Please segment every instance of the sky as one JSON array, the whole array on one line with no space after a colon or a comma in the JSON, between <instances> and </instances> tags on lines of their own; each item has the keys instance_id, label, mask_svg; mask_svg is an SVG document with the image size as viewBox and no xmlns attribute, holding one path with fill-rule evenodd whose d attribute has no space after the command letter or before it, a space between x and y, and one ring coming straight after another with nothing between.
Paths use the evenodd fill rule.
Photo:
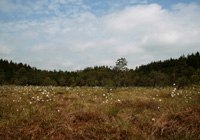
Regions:
<instances>
[{"instance_id":1,"label":"sky","mask_svg":"<svg viewBox=\"0 0 200 140\"><path fill-rule=\"evenodd\" d=\"M134 68L143 64L147 64L153 61L165 60L171 58L177 58L184 54L186 55L200 51L200 0L0 0L0 58L19 63L20 62L25 63L43 70L55 70L72 71L81 70L87 67L100 66L114 66L117 59L124 57L128 62L128 68Z\"/></svg>"}]
</instances>

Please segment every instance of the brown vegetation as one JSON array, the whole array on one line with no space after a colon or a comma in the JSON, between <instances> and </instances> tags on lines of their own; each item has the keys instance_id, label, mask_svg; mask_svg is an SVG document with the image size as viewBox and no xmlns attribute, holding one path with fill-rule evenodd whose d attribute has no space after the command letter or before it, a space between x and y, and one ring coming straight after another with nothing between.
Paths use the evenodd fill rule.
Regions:
<instances>
[{"instance_id":1,"label":"brown vegetation","mask_svg":"<svg viewBox=\"0 0 200 140\"><path fill-rule=\"evenodd\" d=\"M81 88L77 87L73 88L61 87L27 87L1 86L0 91L0 139L10 140L11 139L30 139L34 140L43 139L84 140L88 140L92 139L96 140L100 140L104 139L109 140L122 140L126 139L137 140L149 140L184 139L188 140L192 139L196 140L200 139L200 105L199 101L200 97L200 91L186 90L178 91L174 91L175 96L169 98L169 96L173 90L172 88L161 89L145 88L117 88L108 93L106 88L93 88L85 87Z\"/></svg>"}]
</instances>

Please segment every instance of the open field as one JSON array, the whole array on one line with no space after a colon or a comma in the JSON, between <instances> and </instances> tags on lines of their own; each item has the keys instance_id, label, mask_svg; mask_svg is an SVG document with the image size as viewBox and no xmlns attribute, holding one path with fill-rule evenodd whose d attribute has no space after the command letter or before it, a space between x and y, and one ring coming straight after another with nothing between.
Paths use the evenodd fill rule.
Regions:
<instances>
[{"instance_id":1,"label":"open field","mask_svg":"<svg viewBox=\"0 0 200 140\"><path fill-rule=\"evenodd\" d=\"M0 139L30 139L34 140L43 139L67 139L80 140L89 139L100 140L104 139L108 140L110 139L155 140L159 139L163 140L167 139L186 140L195 140L200 139L200 90L192 88L182 90L178 90L174 87L162 89L150 88L118 88L109 90L104 88L96 87L76 87L72 88L68 87L45 87L23 86L0 86Z\"/></svg>"}]
</instances>

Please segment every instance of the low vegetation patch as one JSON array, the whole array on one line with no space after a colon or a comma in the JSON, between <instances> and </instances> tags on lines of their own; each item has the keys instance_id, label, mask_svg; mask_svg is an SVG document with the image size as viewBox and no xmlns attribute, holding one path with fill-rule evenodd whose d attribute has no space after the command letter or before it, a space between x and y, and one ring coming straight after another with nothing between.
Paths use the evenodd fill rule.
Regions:
<instances>
[{"instance_id":1,"label":"low vegetation patch","mask_svg":"<svg viewBox=\"0 0 200 140\"><path fill-rule=\"evenodd\" d=\"M186 139L200 139L200 133L199 135L200 129L200 108L190 108L176 113L166 113L159 118L158 119L155 124L154 127L155 127L155 131L152 133L164 137L165 137L169 139L175 139L173 138L180 139L184 137Z\"/></svg>"},{"instance_id":2,"label":"low vegetation patch","mask_svg":"<svg viewBox=\"0 0 200 140\"><path fill-rule=\"evenodd\" d=\"M30 139L34 140L43 139L69 139L73 140L86 139L109 139L123 140L128 139L138 140L145 139L152 140L181 139L189 140L193 139L196 140L200 139L200 101L199 103L200 93L199 89L193 88L178 90L174 88L157 89L153 88L130 88L117 88L108 92L107 88L99 87L76 87L72 88L66 87L56 87L21 86L0 86L0 139L10 140L11 139Z\"/></svg>"}]
</instances>

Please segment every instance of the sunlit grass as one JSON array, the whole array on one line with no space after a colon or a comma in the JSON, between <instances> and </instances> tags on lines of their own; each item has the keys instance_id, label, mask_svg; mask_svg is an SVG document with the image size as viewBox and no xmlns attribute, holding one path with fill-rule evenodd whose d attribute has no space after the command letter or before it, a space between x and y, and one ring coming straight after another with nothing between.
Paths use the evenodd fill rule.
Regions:
<instances>
[{"instance_id":1,"label":"sunlit grass","mask_svg":"<svg viewBox=\"0 0 200 140\"><path fill-rule=\"evenodd\" d=\"M182 90L178 90L173 87L163 89L151 88L130 87L128 88L116 88L109 91L105 88L99 87L50 87L24 86L0 86L0 139L153 139L200 139L200 90L191 88Z\"/></svg>"}]
</instances>

